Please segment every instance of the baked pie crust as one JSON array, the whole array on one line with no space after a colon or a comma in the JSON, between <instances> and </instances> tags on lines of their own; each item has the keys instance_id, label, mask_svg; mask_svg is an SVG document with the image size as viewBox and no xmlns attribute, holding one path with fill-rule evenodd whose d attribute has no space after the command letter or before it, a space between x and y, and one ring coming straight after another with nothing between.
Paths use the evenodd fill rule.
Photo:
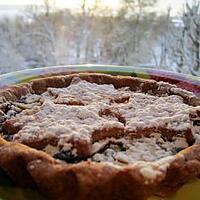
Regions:
<instances>
[{"instance_id":1,"label":"baked pie crust","mask_svg":"<svg viewBox=\"0 0 200 200\"><path fill-rule=\"evenodd\" d=\"M13 180L17 184L24 187L38 188L47 198L64 200L68 199L81 200L105 199L114 200L127 199L144 200L153 195L164 196L176 191L179 187L189 181L200 177L200 98L189 92L167 83L124 76L115 76L93 73L78 73L69 75L46 77L34 80L27 83L0 89L0 166Z\"/></svg>"}]
</instances>

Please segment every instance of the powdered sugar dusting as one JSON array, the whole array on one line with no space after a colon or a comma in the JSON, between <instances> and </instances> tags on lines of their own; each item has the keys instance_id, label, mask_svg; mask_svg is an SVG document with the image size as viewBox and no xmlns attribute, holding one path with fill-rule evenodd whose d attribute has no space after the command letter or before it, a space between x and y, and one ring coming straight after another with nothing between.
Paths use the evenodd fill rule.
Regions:
<instances>
[{"instance_id":1,"label":"powdered sugar dusting","mask_svg":"<svg viewBox=\"0 0 200 200\"><path fill-rule=\"evenodd\" d=\"M145 137L136 139L137 138L124 137L126 138L120 139L110 139L110 146L105 149L102 153L97 153L93 156L93 160L100 162L112 161L113 162L120 165L129 164L133 164L138 161L152 162L157 160L163 158L173 155L179 151L189 146L184 137L176 136L173 137L172 141L166 141L165 142L161 135L162 134L154 133L149 138Z\"/></svg>"},{"instance_id":2,"label":"powdered sugar dusting","mask_svg":"<svg viewBox=\"0 0 200 200\"><path fill-rule=\"evenodd\" d=\"M134 92L129 90L129 87L116 89L112 84L104 84L100 85L81 80L71 82L71 86L64 88L50 88L40 96L36 95L31 96L29 93L26 104L42 100L42 105L38 104L32 105L14 117L15 121L14 126L19 126L20 130L14 135L14 140L24 143L34 140L38 142L52 138L58 141L54 145L58 151L69 152L77 156L92 156L92 160L98 162L111 162L118 165L133 164L139 161L150 162L173 155L180 150L189 147L185 133L191 132L191 135L198 143L199 139L199 128L194 128L191 112L194 116L197 111L200 111L200 106L193 107L184 103L182 97L175 95L154 96L149 94L145 94L138 91ZM172 130L175 134L171 136L170 141L163 137L166 130ZM46 149L47 152L54 152L55 148L49 145ZM147 175L150 169L143 169L142 173ZM147 128L149 132L147 135L144 134ZM164 83L159 87L165 87ZM178 88L175 92L181 92Z\"/></svg>"}]
</instances>

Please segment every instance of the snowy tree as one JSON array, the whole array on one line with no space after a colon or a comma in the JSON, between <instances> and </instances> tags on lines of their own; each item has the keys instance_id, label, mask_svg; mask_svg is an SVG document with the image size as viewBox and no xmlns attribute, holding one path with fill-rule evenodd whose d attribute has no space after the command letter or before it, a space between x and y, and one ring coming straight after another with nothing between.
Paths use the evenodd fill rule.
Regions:
<instances>
[{"instance_id":1,"label":"snowy tree","mask_svg":"<svg viewBox=\"0 0 200 200\"><path fill-rule=\"evenodd\" d=\"M21 32L23 32L24 28L24 23L22 18L17 18L13 20L6 18L4 18L0 20L0 63L1 73L6 72L13 71L26 68L26 63L25 59L19 50L19 46L21 45L22 39Z\"/></svg>"},{"instance_id":2,"label":"snowy tree","mask_svg":"<svg viewBox=\"0 0 200 200\"><path fill-rule=\"evenodd\" d=\"M190 7L189 3L186 3L186 7L183 15L183 19L184 27L183 33L184 31L187 37L187 41L185 41L186 49L185 58L186 62L188 65L192 74L195 74L199 72L200 68L200 2L198 1L193 1L193 3Z\"/></svg>"},{"instance_id":3,"label":"snowy tree","mask_svg":"<svg viewBox=\"0 0 200 200\"><path fill-rule=\"evenodd\" d=\"M93 5L89 0L79 1L79 8L74 12L68 9L57 10L53 0L43 0L43 6L39 6L33 5L28 11L26 17L13 19L0 19L0 66L2 72L12 71L19 69L53 65L68 64L94 63L105 64L129 65L150 66L157 67L170 70L198 75L200 69L199 52L199 28L200 24L199 15L199 3L197 0L195 4L186 4L184 13L181 19L176 19L170 16L170 9L167 14L157 15L153 9L157 0L122 0L119 9L114 11L110 8L103 6L101 0L95 0Z\"/></svg>"},{"instance_id":4,"label":"snowy tree","mask_svg":"<svg viewBox=\"0 0 200 200\"><path fill-rule=\"evenodd\" d=\"M180 20L175 22L173 27L171 27L171 37L169 41L169 48L171 55L171 59L173 59L176 63L178 72L183 72L187 73L188 72L192 74L193 75L199 75L200 69L200 2L195 0L191 3L193 4L186 3L184 7L184 11Z\"/></svg>"}]
</instances>

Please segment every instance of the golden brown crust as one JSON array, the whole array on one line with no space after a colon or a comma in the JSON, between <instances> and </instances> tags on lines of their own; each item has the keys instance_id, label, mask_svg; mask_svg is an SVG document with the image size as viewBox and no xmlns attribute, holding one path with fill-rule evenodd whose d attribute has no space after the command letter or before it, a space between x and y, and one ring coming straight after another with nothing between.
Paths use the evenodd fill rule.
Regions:
<instances>
[{"instance_id":1,"label":"golden brown crust","mask_svg":"<svg viewBox=\"0 0 200 200\"><path fill-rule=\"evenodd\" d=\"M78 73L76 74L71 74L63 76L57 76L44 78L36 79L27 83L9 87L4 89L0 89L0 96L5 97L5 101L18 99L22 96L28 93L33 92L37 94L40 94L46 91L48 87L68 87L73 77L79 77L84 80L88 81L92 83L103 84L113 84L116 88L125 87L130 87L131 91L141 90L141 92L146 93L161 95L167 94L172 95L177 95L182 97L187 104L195 106L200 105L200 99L191 93L184 90L176 90L177 86L162 82L157 82L153 80L147 80L134 77L124 76L113 76L104 74L90 73Z\"/></svg>"},{"instance_id":2,"label":"golden brown crust","mask_svg":"<svg viewBox=\"0 0 200 200\"><path fill-rule=\"evenodd\" d=\"M34 182L31 177L27 171L27 163L35 159L42 159L51 160L52 158L46 154L42 152L37 151L26 146L18 143L14 143L6 142L4 139L0 138L0 166L13 180L15 182L20 185L27 186L33 186Z\"/></svg>"},{"instance_id":3,"label":"golden brown crust","mask_svg":"<svg viewBox=\"0 0 200 200\"><path fill-rule=\"evenodd\" d=\"M63 163L54 159L46 153L18 143L8 142L0 137L0 167L19 185L31 187L36 187L51 199L65 200L68 199L80 200L107 199L112 200L128 199L142 200L154 194L164 196L171 191L176 189L189 180L200 176L200 145L194 145L178 153L173 159L158 167L158 164L152 163L145 164L148 169L148 166L155 168L156 173L159 172L153 180L141 173L141 168L136 165L130 165L126 167L119 167L109 164L102 164L90 162L82 162L78 164L71 165ZM72 74L64 76L51 77L34 80L28 83L17 86L12 86L8 88L0 90L0 96L2 96L3 101L16 100L22 96L30 92L40 94L46 91L48 87L65 87L69 85L74 76L80 76L82 79L100 84L112 84L117 88L129 86L131 90L135 91L140 89L141 92L162 95L166 93L170 95L175 94L181 96L187 104L195 106L200 105L200 99L191 94L186 91L182 91L176 90L176 86L165 83L160 83L150 80L144 80L137 78L119 76L115 77L103 74L87 73L81 73L79 74Z\"/></svg>"},{"instance_id":4,"label":"golden brown crust","mask_svg":"<svg viewBox=\"0 0 200 200\"><path fill-rule=\"evenodd\" d=\"M188 181L199 177L200 173L200 145L193 145L193 146L182 151L178 154L177 153L176 159L172 162L168 168L165 179L162 181L156 193L161 196L165 196L170 193L172 193L178 189L181 186Z\"/></svg>"},{"instance_id":5,"label":"golden brown crust","mask_svg":"<svg viewBox=\"0 0 200 200\"><path fill-rule=\"evenodd\" d=\"M23 186L36 187L51 199L79 199L83 200L90 199L133 199L144 199L148 196L155 194L161 195L165 195L174 190L189 180L194 178L200 176L200 145L195 145L179 153L171 163L166 171L161 174L152 182L146 182L146 177L142 176L138 168L133 165L121 168L114 167L113 165L92 163L93 162L84 162L72 165L68 165L55 160L45 153L17 143L7 142L1 138L0 143L0 166L16 183Z\"/></svg>"}]
</instances>

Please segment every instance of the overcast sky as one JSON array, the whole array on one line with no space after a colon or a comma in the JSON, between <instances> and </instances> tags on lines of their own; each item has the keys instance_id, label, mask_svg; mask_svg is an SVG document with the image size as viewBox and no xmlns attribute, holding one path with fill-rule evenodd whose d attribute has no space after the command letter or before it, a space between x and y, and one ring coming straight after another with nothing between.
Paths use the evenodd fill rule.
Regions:
<instances>
[{"instance_id":1,"label":"overcast sky","mask_svg":"<svg viewBox=\"0 0 200 200\"><path fill-rule=\"evenodd\" d=\"M172 14L175 15L179 13L181 11L183 4L186 0L158 0L157 9L158 12L166 12L169 7L171 7L172 11ZM23 5L38 4L42 4L43 1L41 0L0 0L0 5ZM58 7L66 7L74 9L77 8L78 2L80 0L55 0L57 8ZM103 4L111 7L114 9L116 9L118 7L119 3L120 0L100 0L104 3ZM94 0L88 0L91 5L93 1ZM191 2L193 0L187 0Z\"/></svg>"}]
</instances>

